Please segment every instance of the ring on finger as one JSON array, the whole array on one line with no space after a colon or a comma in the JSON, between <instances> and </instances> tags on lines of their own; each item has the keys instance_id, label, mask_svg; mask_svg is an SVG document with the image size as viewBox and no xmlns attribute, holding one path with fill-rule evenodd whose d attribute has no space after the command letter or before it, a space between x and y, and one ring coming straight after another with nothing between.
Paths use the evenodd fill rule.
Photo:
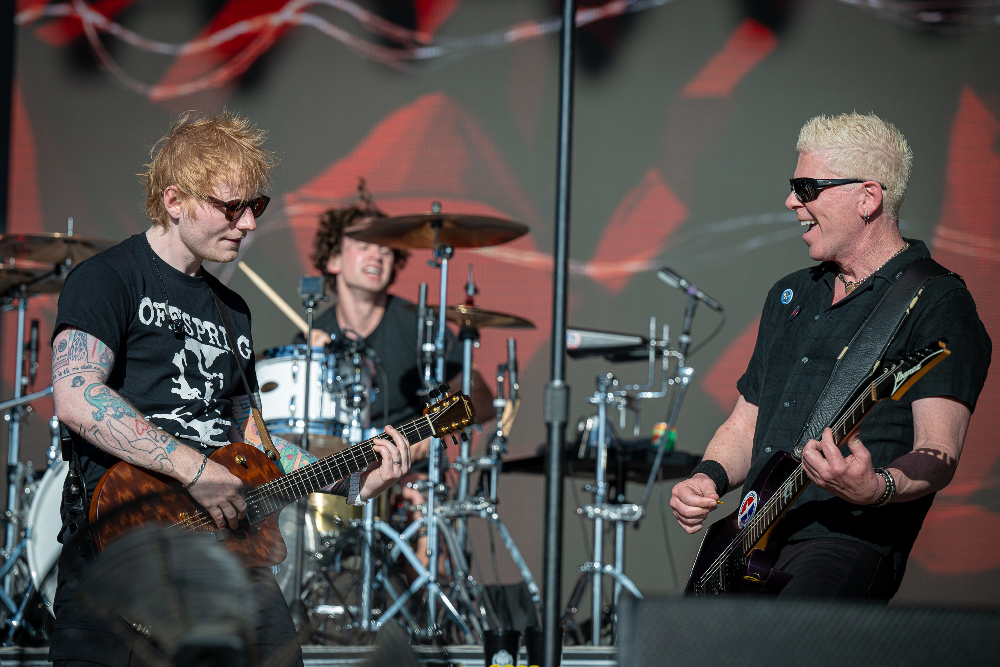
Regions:
<instances>
[{"instance_id":1,"label":"ring on finger","mask_svg":"<svg viewBox=\"0 0 1000 667\"><path fill-rule=\"evenodd\" d=\"M399 460L394 460L391 462L395 465L401 465L403 461Z\"/></svg>"}]
</instances>

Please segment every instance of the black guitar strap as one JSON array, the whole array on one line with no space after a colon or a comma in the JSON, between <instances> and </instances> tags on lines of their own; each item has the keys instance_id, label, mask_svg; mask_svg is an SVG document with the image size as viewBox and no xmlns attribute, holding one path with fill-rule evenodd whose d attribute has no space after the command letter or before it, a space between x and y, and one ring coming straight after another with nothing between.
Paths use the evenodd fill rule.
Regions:
<instances>
[{"instance_id":1,"label":"black guitar strap","mask_svg":"<svg viewBox=\"0 0 1000 667\"><path fill-rule=\"evenodd\" d=\"M280 455L272 441L257 405L255 396L248 382L238 353L236 339L228 310L217 293L209 284L209 288L214 298L223 320L231 344L238 369L244 385L251 408L252 415L262 442L265 453L274 461L278 461Z\"/></svg>"},{"instance_id":2,"label":"black guitar strap","mask_svg":"<svg viewBox=\"0 0 1000 667\"><path fill-rule=\"evenodd\" d=\"M876 369L891 342L916 303L925 286L935 278L954 274L930 258L919 258L896 274L894 283L856 333L848 345L841 353L828 381L803 428L793 452L795 458L800 458L805 445L811 439L820 439L823 431L839 415L861 385Z\"/></svg>"}]
</instances>

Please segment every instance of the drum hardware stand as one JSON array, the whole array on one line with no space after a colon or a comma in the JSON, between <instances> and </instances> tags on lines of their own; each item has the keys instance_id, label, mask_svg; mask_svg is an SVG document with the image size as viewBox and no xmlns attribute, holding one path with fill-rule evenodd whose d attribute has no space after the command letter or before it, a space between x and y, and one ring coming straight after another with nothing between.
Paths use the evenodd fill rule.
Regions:
<instances>
[{"instance_id":1,"label":"drum hardware stand","mask_svg":"<svg viewBox=\"0 0 1000 667\"><path fill-rule=\"evenodd\" d=\"M442 503L438 511L442 517L463 519L459 526L464 526L467 517L477 517L489 520L497 530L502 542L525 581L533 601L540 613L542 604L540 590L513 539L500 518L496 508L498 474L502 467L502 459L506 451L506 437L513 420L513 414L518 403L518 389L516 361L516 342L514 338L508 338L508 362L498 366L497 376L498 390L494 405L497 416L496 432L491 438L488 446L489 456L473 459L466 455L451 465L465 478L477 471L490 471L489 496L470 497L467 492L463 495L460 486L459 495L454 501ZM467 345L466 367L467 377L471 378L471 345ZM505 399L504 380L509 373L508 395ZM476 594L482 595L481 586L476 586ZM468 445L464 443L463 451L468 451ZM464 544L459 533L459 544ZM471 392L471 385L464 391Z\"/></svg>"},{"instance_id":2,"label":"drum hardware stand","mask_svg":"<svg viewBox=\"0 0 1000 667\"><path fill-rule=\"evenodd\" d=\"M309 451L309 432L312 347L311 335L312 336L315 311L319 302L329 300L324 289L323 276L301 276L299 282L297 291L299 297L302 298L307 317L307 330L305 340L305 360L302 416L302 427L301 448L307 452ZM303 584L302 576L303 572L305 516L307 499L303 498L295 502L295 524L298 528L295 535L293 550L295 567L292 576L292 590L301 591ZM293 614L305 615L305 611L302 605L301 596L296 595ZM280 467L280 462L276 462Z\"/></svg>"},{"instance_id":3,"label":"drum hardware stand","mask_svg":"<svg viewBox=\"0 0 1000 667\"><path fill-rule=\"evenodd\" d=\"M588 402L597 405L597 460L595 486L586 485L585 490L595 493L594 502L577 510L577 514L586 514L594 523L594 537L593 560L577 568L581 574L561 618L561 624L567 632L575 627L575 614L589 578L592 588L592 614L591 643L595 646L600 645L603 611L602 578L605 574L614 580L614 609L623 588L639 599L644 598L637 587L624 573L625 549L625 525L629 522L638 522L643 515L643 506L625 502L625 492L627 481L620 470L618 477L616 502L607 503L608 485L606 481L608 440L609 440L607 411L609 407L616 407L621 415L621 426L624 427L625 413L630 391L636 405L641 399L666 397L671 387L679 383L686 388L686 374L682 373L676 378L669 376L670 358L680 358L678 354L669 349L669 329L664 325L661 339L656 339L656 319L651 317L648 350L648 381L641 385L621 385L612 373L597 375L597 389ZM604 521L614 522L615 526L614 566L603 562ZM661 389L654 392L657 356L661 357Z\"/></svg>"},{"instance_id":4,"label":"drum hardware stand","mask_svg":"<svg viewBox=\"0 0 1000 667\"><path fill-rule=\"evenodd\" d=\"M681 334L678 339L679 349L675 354L677 358L677 378L671 381L678 385L678 390L667 421L666 434L670 433L676 425L679 413L688 389L694 377L694 369L686 364L687 357L691 338L690 334L694 316L699 300L695 294L689 293L685 310L684 322ZM661 441L645 487L640 505L643 512L648 505L656 478L658 474L669 438L664 436ZM634 527L639 528L638 520Z\"/></svg>"}]
</instances>

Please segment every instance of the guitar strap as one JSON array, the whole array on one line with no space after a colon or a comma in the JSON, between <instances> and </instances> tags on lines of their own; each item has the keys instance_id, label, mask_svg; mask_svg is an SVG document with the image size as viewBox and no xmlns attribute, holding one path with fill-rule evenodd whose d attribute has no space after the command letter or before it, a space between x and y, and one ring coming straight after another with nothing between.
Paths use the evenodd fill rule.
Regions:
<instances>
[{"instance_id":1,"label":"guitar strap","mask_svg":"<svg viewBox=\"0 0 1000 667\"><path fill-rule=\"evenodd\" d=\"M792 454L799 460L806 443L811 439L820 439L823 431L851 400L859 387L877 368L888 347L916 303L925 286L933 279L948 275L959 277L930 258L919 258L896 274L894 283L856 333L848 345L841 353L828 381L803 428Z\"/></svg>"},{"instance_id":2,"label":"guitar strap","mask_svg":"<svg viewBox=\"0 0 1000 667\"><path fill-rule=\"evenodd\" d=\"M233 328L227 308L209 282L210 290L222 317L229 339L233 348L234 357L251 406L251 412L263 445L265 452L271 460L277 462L279 458L279 453L272 441L257 405L255 395L250 386L246 377L242 362L240 362Z\"/></svg>"}]
</instances>

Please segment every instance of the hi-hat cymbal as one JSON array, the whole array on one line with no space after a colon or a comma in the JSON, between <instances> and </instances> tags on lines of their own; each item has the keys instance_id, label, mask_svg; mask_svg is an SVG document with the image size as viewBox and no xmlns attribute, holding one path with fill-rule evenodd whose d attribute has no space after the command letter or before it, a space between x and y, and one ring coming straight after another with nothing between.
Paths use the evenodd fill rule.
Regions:
<instances>
[{"instance_id":1,"label":"hi-hat cymbal","mask_svg":"<svg viewBox=\"0 0 1000 667\"><path fill-rule=\"evenodd\" d=\"M116 244L115 241L58 233L40 233L36 234L0 234L0 257L8 257L63 266L76 264Z\"/></svg>"},{"instance_id":2,"label":"hi-hat cymbal","mask_svg":"<svg viewBox=\"0 0 1000 667\"><path fill-rule=\"evenodd\" d=\"M14 258L8 258L0 263L0 295L17 290L15 297L21 296L20 286L25 286L27 295L46 293L56 293L62 290L64 282L61 276L57 273L54 264Z\"/></svg>"},{"instance_id":3,"label":"hi-hat cymbal","mask_svg":"<svg viewBox=\"0 0 1000 667\"><path fill-rule=\"evenodd\" d=\"M354 239L399 249L429 249L434 247L436 226L438 230L437 239L439 243L453 247L469 248L495 246L515 239L530 231L525 224L489 216L442 213L427 213L372 219L347 228L343 232Z\"/></svg>"},{"instance_id":4,"label":"hi-hat cymbal","mask_svg":"<svg viewBox=\"0 0 1000 667\"><path fill-rule=\"evenodd\" d=\"M446 318L462 327L477 328L536 329L534 323L521 317L495 311L490 311L462 304L464 305L448 306L446 313ZM416 310L416 305L409 304L405 306L408 310Z\"/></svg>"}]
</instances>

